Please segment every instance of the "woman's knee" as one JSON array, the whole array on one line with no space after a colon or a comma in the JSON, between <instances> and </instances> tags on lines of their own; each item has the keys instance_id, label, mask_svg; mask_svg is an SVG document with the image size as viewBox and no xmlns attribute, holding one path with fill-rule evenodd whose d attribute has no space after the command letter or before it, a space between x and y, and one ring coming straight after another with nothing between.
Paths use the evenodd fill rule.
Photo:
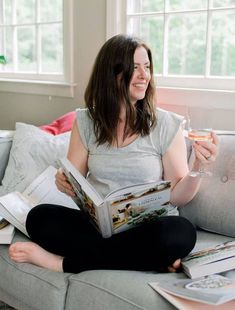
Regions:
<instances>
[{"instance_id":1,"label":"woman's knee","mask_svg":"<svg viewBox=\"0 0 235 310\"><path fill-rule=\"evenodd\" d=\"M177 251L178 253L182 253L181 256L182 257L192 250L195 245L196 241L196 230L192 223L184 217L176 216L169 216L160 218L157 227L158 231L156 232L160 237L162 243L169 249L173 251Z\"/></svg>"},{"instance_id":2,"label":"woman's knee","mask_svg":"<svg viewBox=\"0 0 235 310\"><path fill-rule=\"evenodd\" d=\"M25 226L26 224L26 229L30 237L35 235L35 233L37 233L42 230L42 228L46 226L46 222L49 221L51 222L51 219L49 215L49 211L51 207L51 205L46 204L42 204L36 206L30 210L27 216Z\"/></svg>"}]
</instances>

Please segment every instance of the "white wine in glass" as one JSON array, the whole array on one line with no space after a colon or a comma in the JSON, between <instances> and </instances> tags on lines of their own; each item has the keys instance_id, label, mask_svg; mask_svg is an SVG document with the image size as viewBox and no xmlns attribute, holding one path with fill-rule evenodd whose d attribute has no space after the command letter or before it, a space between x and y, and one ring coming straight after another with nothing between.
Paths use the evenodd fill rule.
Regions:
<instances>
[{"instance_id":1,"label":"white wine in glass","mask_svg":"<svg viewBox=\"0 0 235 310\"><path fill-rule=\"evenodd\" d=\"M193 141L212 141L212 129L190 129L188 132L188 138ZM199 170L197 171L194 170L190 171L189 175L193 177L202 176L200 177L211 176L212 174L212 173L208 171L206 171L204 167L199 167Z\"/></svg>"},{"instance_id":2,"label":"white wine in glass","mask_svg":"<svg viewBox=\"0 0 235 310\"><path fill-rule=\"evenodd\" d=\"M188 137L190 140L197 141L211 141L212 139L212 129L191 129L188 133Z\"/></svg>"}]
</instances>

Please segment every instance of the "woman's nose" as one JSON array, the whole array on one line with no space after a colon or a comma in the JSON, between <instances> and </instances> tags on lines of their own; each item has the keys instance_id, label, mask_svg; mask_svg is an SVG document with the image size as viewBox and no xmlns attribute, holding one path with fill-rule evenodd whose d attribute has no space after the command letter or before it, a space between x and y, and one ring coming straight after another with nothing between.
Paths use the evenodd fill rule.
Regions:
<instances>
[{"instance_id":1,"label":"woman's nose","mask_svg":"<svg viewBox=\"0 0 235 310\"><path fill-rule=\"evenodd\" d=\"M139 68L139 77L143 79L147 77L147 73L145 69L143 68Z\"/></svg>"}]
</instances>

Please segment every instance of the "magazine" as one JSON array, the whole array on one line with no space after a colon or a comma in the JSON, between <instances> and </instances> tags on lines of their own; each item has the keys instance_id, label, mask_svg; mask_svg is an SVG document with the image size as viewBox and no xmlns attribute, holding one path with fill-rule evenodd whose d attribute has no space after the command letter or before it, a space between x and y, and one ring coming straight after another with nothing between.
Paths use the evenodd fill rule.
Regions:
<instances>
[{"instance_id":1,"label":"magazine","mask_svg":"<svg viewBox=\"0 0 235 310\"><path fill-rule=\"evenodd\" d=\"M179 309L215 309L215 307L220 310L222 309L226 310L231 309L235 309L235 283L234 279L220 275L211 275L205 277L199 278L195 280L187 279L176 279L173 281L150 282L149 285L161 295L174 305Z\"/></svg>"},{"instance_id":2,"label":"magazine","mask_svg":"<svg viewBox=\"0 0 235 310\"><path fill-rule=\"evenodd\" d=\"M40 175L27 187L23 193L17 192L13 192L0 197L0 215L26 235L28 235L25 227L25 223L27 216L28 212L36 205L44 203L48 203L57 204L77 209L77 205L66 195L60 192L57 188L55 184L55 174L57 169L51 166L50 166Z\"/></svg>"},{"instance_id":3,"label":"magazine","mask_svg":"<svg viewBox=\"0 0 235 310\"><path fill-rule=\"evenodd\" d=\"M182 259L182 267L184 272L191 278L196 278L216 273L220 273L225 271L230 270L235 268L235 239L231 239L227 241L217 245L202 249L191 253L186 257Z\"/></svg>"},{"instance_id":4,"label":"magazine","mask_svg":"<svg viewBox=\"0 0 235 310\"><path fill-rule=\"evenodd\" d=\"M72 186L76 195L75 200L74 200L87 215L100 233L106 238L112 235L137 226L154 220L160 216L166 214L169 207L170 191L171 183L168 181L152 182L143 184L137 184L132 186L121 188L110 193L105 197L101 196L72 164L67 158L65 158L60 160L60 165Z\"/></svg>"}]
</instances>

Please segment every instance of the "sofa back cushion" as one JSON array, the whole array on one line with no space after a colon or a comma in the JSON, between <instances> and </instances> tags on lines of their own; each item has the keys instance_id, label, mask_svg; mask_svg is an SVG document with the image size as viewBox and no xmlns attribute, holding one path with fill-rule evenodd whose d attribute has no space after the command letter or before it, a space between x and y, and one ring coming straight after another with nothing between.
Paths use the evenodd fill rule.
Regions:
<instances>
[{"instance_id":1,"label":"sofa back cushion","mask_svg":"<svg viewBox=\"0 0 235 310\"><path fill-rule=\"evenodd\" d=\"M184 207L179 208L180 215L181 215L189 219L196 227L213 232L229 236L235 237L235 132L226 132L228 133L218 132L218 134L220 141L220 145L219 154L216 161L213 165L211 170L213 174L212 177L203 178L200 190L192 201Z\"/></svg>"},{"instance_id":2,"label":"sofa back cushion","mask_svg":"<svg viewBox=\"0 0 235 310\"><path fill-rule=\"evenodd\" d=\"M5 172L0 190L0 194L5 194L14 191L22 191L40 174L50 165L58 168L57 162L58 158L65 157L67 153L70 135L70 131L56 136L47 133L35 126L23 123L16 123L16 130L14 135L8 163Z\"/></svg>"},{"instance_id":3,"label":"sofa back cushion","mask_svg":"<svg viewBox=\"0 0 235 310\"><path fill-rule=\"evenodd\" d=\"M8 160L11 147L12 143L12 138L0 138L0 184L2 183L2 179L4 175Z\"/></svg>"}]
</instances>

